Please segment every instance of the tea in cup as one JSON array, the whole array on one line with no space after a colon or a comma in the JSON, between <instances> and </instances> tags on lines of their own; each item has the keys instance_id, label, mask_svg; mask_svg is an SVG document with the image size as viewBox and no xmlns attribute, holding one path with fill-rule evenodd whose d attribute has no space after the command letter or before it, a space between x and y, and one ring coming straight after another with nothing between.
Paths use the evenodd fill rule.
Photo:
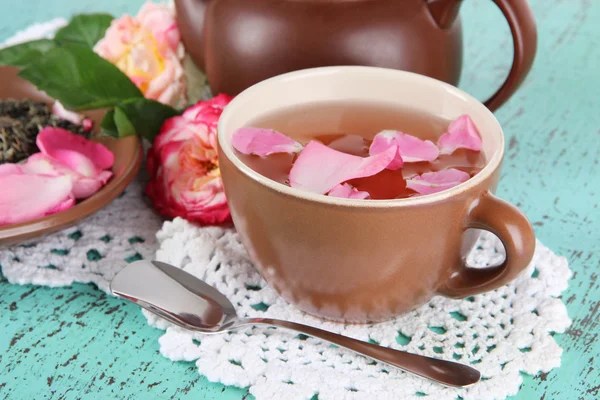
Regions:
<instances>
[{"instance_id":1,"label":"tea in cup","mask_svg":"<svg viewBox=\"0 0 600 400\"><path fill-rule=\"evenodd\" d=\"M407 72L370 67L326 67L293 72L258 83L240 94L226 108L219 121L218 134L221 173L233 220L241 239L262 276L288 301L308 313L328 319L349 322L375 322L392 318L418 307L436 295L465 297L497 288L512 280L529 264L534 252L535 239L531 225L519 210L492 194L498 182L504 150L504 137L498 121L486 107L464 92L440 81ZM235 136L242 128L256 128L288 135L291 151L259 156L241 153L234 148ZM465 261L466 253L477 240L471 228L487 230L498 236L506 248L506 259L501 265L483 269L470 268ZM451 121L468 121L480 136L480 150L463 149L440 155L440 135L450 133ZM421 155L438 148L437 158L391 166L392 159L400 163L403 150L393 146L406 138L398 133L405 133L424 143ZM426 179L427 174L450 170L462 172L464 178L452 185L440 188ZM342 152L350 164L331 173L330 161L339 157ZM374 166L382 169L373 174L345 181L337 181ZM340 184L346 189L346 196L330 195ZM373 152L375 139L389 144ZM311 172L293 172L298 164ZM420 193L419 185L437 189ZM370 195L352 196L353 190ZM309 156L316 149L322 157Z\"/></svg>"}]
</instances>

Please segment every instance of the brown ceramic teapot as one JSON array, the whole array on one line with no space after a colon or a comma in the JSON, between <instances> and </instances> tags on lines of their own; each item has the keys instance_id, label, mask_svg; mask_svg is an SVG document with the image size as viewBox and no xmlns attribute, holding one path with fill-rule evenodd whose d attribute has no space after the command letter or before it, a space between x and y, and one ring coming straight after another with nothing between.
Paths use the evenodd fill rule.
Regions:
<instances>
[{"instance_id":1,"label":"brown ceramic teapot","mask_svg":"<svg viewBox=\"0 0 600 400\"><path fill-rule=\"evenodd\" d=\"M459 79L462 62L462 34L458 13L462 0L175 0L179 25L184 43L194 62L205 71L214 92L223 92L234 95L264 79L290 71L320 66L343 65L367 65L406 70L429 76L456 85ZM516 91L530 69L535 55L537 39L535 24L531 11L526 0L494 0L508 21L513 36L514 48L514 59L511 71L503 85L485 104L493 110L499 107Z\"/></svg>"}]
</instances>

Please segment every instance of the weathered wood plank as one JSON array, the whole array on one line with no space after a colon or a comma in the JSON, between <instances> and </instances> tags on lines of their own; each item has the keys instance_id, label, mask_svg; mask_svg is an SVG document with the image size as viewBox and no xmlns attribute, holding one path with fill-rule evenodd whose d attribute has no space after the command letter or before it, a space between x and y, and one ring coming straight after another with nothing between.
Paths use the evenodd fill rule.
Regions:
<instances>
[{"instance_id":1,"label":"weathered wood plank","mask_svg":"<svg viewBox=\"0 0 600 400\"><path fill-rule=\"evenodd\" d=\"M564 296L573 324L566 334L555 336L564 349L563 367L536 377L528 377L516 399L595 399L600 397L600 343L598 339L600 332L600 232L600 102L600 3L590 0L531 0L539 27L539 54L532 73L520 91L497 114L507 135L507 153L499 195L518 205L528 214L540 239L556 252L567 257L574 272L570 286ZM13 286L0 279L0 398L122 398L167 399L174 398L241 399L247 391L210 383L198 377L193 364L167 361L158 352L159 331L150 328L137 308L106 296L92 287L84 285L55 289ZM461 87L482 99L491 93L505 76L512 54L508 28L491 1L466 1L462 13L466 47L464 72ZM0 15L0 41L30 23L82 11L107 10L119 15L124 11L134 12L143 1L106 0L102 2L57 0L51 7L40 0L13 2L9 11Z\"/></svg>"}]
</instances>

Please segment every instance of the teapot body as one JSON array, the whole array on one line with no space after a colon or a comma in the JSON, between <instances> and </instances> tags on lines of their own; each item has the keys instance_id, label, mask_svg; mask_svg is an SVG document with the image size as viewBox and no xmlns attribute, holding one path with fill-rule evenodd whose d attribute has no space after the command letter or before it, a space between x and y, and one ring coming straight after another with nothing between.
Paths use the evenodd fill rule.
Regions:
<instances>
[{"instance_id":1,"label":"teapot body","mask_svg":"<svg viewBox=\"0 0 600 400\"><path fill-rule=\"evenodd\" d=\"M405 70L429 76L456 85L459 79L462 65L462 33L459 19L445 29L440 28L430 13L425 0L185 0L175 0L178 22L184 43L194 62L206 73L213 92L234 95L262 80L290 71L321 66L346 65L365 65Z\"/></svg>"}]
</instances>

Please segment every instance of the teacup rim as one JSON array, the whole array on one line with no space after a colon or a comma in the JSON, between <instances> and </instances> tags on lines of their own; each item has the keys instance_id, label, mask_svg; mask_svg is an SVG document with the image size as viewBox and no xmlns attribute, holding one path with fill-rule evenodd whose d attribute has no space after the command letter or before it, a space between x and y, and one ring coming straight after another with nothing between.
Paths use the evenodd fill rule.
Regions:
<instances>
[{"instance_id":1,"label":"teacup rim","mask_svg":"<svg viewBox=\"0 0 600 400\"><path fill-rule=\"evenodd\" d=\"M440 202L455 197L476 187L489 178L500 167L504 154L505 142L504 133L499 122L493 113L483 104L471 95L458 88L440 80L412 72L379 67L363 66L327 66L297 70L272 77L257 83L237 95L225 108L218 122L217 135L219 146L219 157L225 156L237 169L254 181L277 192L297 198L320 203L345 207L374 208L402 207L423 205ZM454 95L465 98L483 113L490 117L497 126L500 143L493 156L479 173L465 182L451 188L432 194L398 199L372 200L352 199L332 197L294 188L275 181L260 174L246 165L234 152L231 140L227 140L225 131L223 127L228 119L235 111L237 105L245 102L247 98L251 97L265 86L271 85L290 80L302 79L321 74L335 74L344 73L360 73L358 72L402 75L431 84L441 85Z\"/></svg>"}]
</instances>

